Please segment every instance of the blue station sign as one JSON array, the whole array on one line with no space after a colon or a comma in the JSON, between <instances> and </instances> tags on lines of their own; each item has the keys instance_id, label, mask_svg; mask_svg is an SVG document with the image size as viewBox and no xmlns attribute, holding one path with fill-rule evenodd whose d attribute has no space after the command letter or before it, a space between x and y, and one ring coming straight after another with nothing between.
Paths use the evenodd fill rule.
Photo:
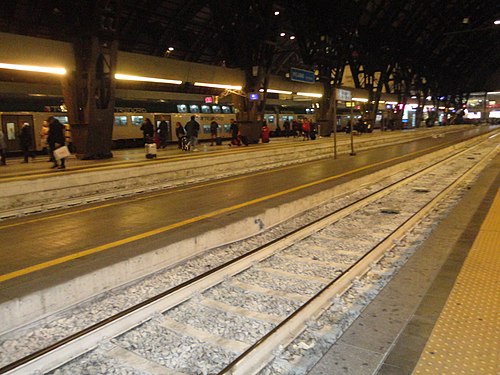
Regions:
<instances>
[{"instance_id":1,"label":"blue station sign","mask_svg":"<svg viewBox=\"0 0 500 375\"><path fill-rule=\"evenodd\" d=\"M290 79L293 81L305 83L315 83L315 79L314 72L312 71L302 70L304 69L291 68L290 75Z\"/></svg>"}]
</instances>

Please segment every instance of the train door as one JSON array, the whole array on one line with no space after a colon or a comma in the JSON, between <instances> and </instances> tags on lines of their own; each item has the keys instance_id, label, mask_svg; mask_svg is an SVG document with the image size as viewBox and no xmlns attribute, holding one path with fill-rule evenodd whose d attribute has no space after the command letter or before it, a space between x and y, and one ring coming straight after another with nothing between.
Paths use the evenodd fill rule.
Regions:
<instances>
[{"instance_id":1,"label":"train door","mask_svg":"<svg viewBox=\"0 0 500 375\"><path fill-rule=\"evenodd\" d=\"M33 141L36 139L34 135L33 116L31 115L1 115L1 121L2 131L3 131L7 146L7 151L17 151L21 149L19 137L22 127L24 123L28 123L31 127L32 133L32 137Z\"/></svg>"},{"instance_id":2,"label":"train door","mask_svg":"<svg viewBox=\"0 0 500 375\"><path fill-rule=\"evenodd\" d=\"M155 114L154 117L154 121L156 129L158 129L161 122L162 121L168 122L167 123L167 132L168 130L167 137L167 141L172 141L172 134L171 119L171 115L163 114Z\"/></svg>"}]
</instances>

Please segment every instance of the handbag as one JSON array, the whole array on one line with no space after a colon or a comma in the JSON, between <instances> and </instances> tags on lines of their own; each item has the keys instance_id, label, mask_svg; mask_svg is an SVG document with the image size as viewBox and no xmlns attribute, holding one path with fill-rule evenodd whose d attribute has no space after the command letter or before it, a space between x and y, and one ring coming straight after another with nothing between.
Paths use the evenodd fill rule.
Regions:
<instances>
[{"instance_id":1,"label":"handbag","mask_svg":"<svg viewBox=\"0 0 500 375\"><path fill-rule=\"evenodd\" d=\"M54 153L54 157L56 160L60 160L69 156L70 156L70 152L67 146L63 146L54 150L53 155Z\"/></svg>"}]
</instances>

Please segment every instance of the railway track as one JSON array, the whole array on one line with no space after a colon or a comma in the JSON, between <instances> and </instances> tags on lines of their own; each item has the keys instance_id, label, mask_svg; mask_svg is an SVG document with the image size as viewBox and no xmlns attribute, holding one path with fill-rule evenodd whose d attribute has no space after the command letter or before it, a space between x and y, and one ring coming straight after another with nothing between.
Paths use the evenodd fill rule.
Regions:
<instances>
[{"instance_id":1,"label":"railway track","mask_svg":"<svg viewBox=\"0 0 500 375\"><path fill-rule=\"evenodd\" d=\"M348 312L341 299L357 287L366 292L380 288L363 279L368 275L376 275L375 284L387 274L387 258L399 258L396 248L412 229L416 227L448 197L473 176L498 149L493 143L487 147L482 144L455 153L449 157L368 194L333 212L244 254L193 279L179 285L35 353L0 368L0 374L71 374L75 373L118 374L269 374L286 373L287 359L300 357L293 351L303 352L314 345L311 340L294 342L312 328L316 332L311 336L320 336L320 332L331 338L327 330L336 324L330 322L318 325L315 321L325 315L334 316L339 311Z\"/></svg>"}]
</instances>

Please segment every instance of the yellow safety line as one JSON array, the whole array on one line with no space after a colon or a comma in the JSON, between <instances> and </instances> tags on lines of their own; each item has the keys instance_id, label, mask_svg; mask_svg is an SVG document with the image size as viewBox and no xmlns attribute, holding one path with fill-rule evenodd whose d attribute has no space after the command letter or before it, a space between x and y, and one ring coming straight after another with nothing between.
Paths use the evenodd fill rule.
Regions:
<instances>
[{"instance_id":1,"label":"yellow safety line","mask_svg":"<svg viewBox=\"0 0 500 375\"><path fill-rule=\"evenodd\" d=\"M0 282L5 281L60 264L89 255L97 253L122 245L126 244L152 236L183 226L222 214L271 199L291 193L345 176L396 160L406 157L411 154L406 155L393 158L380 162L368 165L339 174L288 189L282 191L218 210L163 227L152 230L133 236L72 254L28 267L2 275L0 275ZM441 146L434 146L429 149L440 147Z\"/></svg>"}]
</instances>

